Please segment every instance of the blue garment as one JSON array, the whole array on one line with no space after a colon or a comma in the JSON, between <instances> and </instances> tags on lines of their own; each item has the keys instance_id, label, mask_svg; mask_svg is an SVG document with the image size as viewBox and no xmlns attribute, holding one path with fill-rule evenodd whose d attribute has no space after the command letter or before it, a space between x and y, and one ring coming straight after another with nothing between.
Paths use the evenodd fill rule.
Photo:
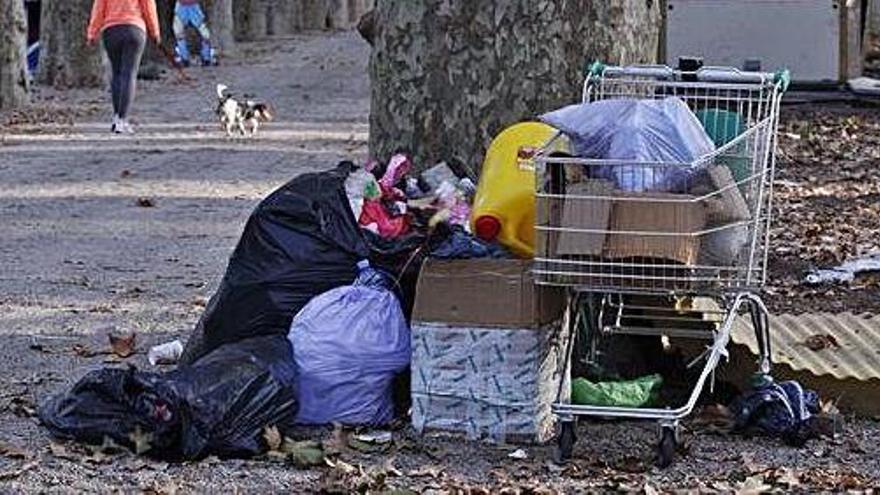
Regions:
<instances>
[{"instance_id":1,"label":"blue garment","mask_svg":"<svg viewBox=\"0 0 880 495\"><path fill-rule=\"evenodd\" d=\"M463 230L461 227L455 227L449 237L442 242L430 253L433 258L448 259L492 258L509 258L510 256L506 250L495 243L486 243Z\"/></svg>"},{"instance_id":2,"label":"blue garment","mask_svg":"<svg viewBox=\"0 0 880 495\"><path fill-rule=\"evenodd\" d=\"M185 26L189 25L195 28L198 28L205 23L205 16L199 4L183 5L177 3L175 9L175 14Z\"/></svg>"},{"instance_id":3,"label":"blue garment","mask_svg":"<svg viewBox=\"0 0 880 495\"><path fill-rule=\"evenodd\" d=\"M28 69L31 74L35 74L37 70L38 66L40 51L41 46L39 41L29 46L27 52L27 59Z\"/></svg>"},{"instance_id":4,"label":"blue garment","mask_svg":"<svg viewBox=\"0 0 880 495\"><path fill-rule=\"evenodd\" d=\"M770 381L741 396L733 405L732 410L735 417L737 430L755 427L770 435L780 437L790 443L801 444L810 437L809 424L810 420L819 410L819 399L815 391L805 389L795 381L777 383Z\"/></svg>"},{"instance_id":5,"label":"blue garment","mask_svg":"<svg viewBox=\"0 0 880 495\"><path fill-rule=\"evenodd\" d=\"M198 3L189 5L183 5L178 2L175 7L175 16L173 27L176 39L176 54L179 62L184 62L188 63L190 59L190 54L185 31L188 26L195 28L199 33L201 37L201 44L200 57L204 63L215 63L216 53L210 42L210 32L207 26L205 15L201 7Z\"/></svg>"}]
</instances>

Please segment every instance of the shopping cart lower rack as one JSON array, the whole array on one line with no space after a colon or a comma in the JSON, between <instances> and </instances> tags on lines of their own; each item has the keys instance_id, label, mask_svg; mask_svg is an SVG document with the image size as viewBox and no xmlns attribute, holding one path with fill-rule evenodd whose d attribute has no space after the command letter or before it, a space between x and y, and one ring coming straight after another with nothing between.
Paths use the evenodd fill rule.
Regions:
<instances>
[{"instance_id":1,"label":"shopping cart lower rack","mask_svg":"<svg viewBox=\"0 0 880 495\"><path fill-rule=\"evenodd\" d=\"M771 73L745 72L730 68L701 68L690 73L663 66L614 67L597 64L591 66L583 88L583 104L614 99L659 100L673 98L677 104L685 103L713 143L713 150L686 164L625 160L588 159L558 152L559 142L552 142L535 153L537 242L534 270L536 283L570 288L571 324L591 329L586 332L570 332L565 369L570 367L576 343L584 348L587 363L599 362L601 342L623 334L675 339L708 339L704 352L689 365L704 364L685 404L674 408L643 408L571 405L568 391L561 388L553 410L560 421L558 457L570 458L575 438L575 419L579 416L648 419L660 422L659 465L670 464L678 439L679 422L693 410L707 383L713 383L715 368L726 354L734 321L744 314L750 315L760 348L758 372L767 375L770 369L768 313L758 293L765 283L777 129L780 100L788 84L788 72ZM652 187L658 177L676 177L664 188ZM708 301L701 310L693 301ZM561 133L555 139L569 139Z\"/></svg>"}]
</instances>

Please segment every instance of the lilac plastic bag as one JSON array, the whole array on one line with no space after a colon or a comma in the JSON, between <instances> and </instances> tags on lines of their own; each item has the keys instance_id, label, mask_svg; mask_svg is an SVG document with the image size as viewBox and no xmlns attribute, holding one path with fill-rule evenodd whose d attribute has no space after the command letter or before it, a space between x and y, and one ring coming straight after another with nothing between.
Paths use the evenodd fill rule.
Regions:
<instances>
[{"instance_id":1,"label":"lilac plastic bag","mask_svg":"<svg viewBox=\"0 0 880 495\"><path fill-rule=\"evenodd\" d=\"M288 337L293 346L299 384L298 390L300 406L296 422L303 424L325 424L333 422L355 425L379 425L389 423L393 417L392 380L395 374L405 369L410 363L410 330L396 296L390 291L391 283L387 276L369 267L369 262L362 261L358 264L359 274L353 285L340 287L321 294L310 301L293 320Z\"/></svg>"},{"instance_id":2,"label":"lilac plastic bag","mask_svg":"<svg viewBox=\"0 0 880 495\"><path fill-rule=\"evenodd\" d=\"M693 161L715 150L715 146L695 115L680 98L670 97L661 100L641 99L614 99L571 105L541 116L541 120L567 134L573 142L576 153L583 158L625 160L632 160L632 163L599 167L597 171L601 178L612 180L622 190L635 192L654 191L680 192L687 179L694 171L690 166ZM659 162L681 164L681 166L654 166L641 162Z\"/></svg>"}]
</instances>

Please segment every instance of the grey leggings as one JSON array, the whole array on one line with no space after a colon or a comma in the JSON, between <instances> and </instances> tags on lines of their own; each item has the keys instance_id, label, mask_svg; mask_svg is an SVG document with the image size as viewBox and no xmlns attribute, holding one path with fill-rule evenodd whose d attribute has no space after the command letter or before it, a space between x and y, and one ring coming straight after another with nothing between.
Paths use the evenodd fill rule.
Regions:
<instances>
[{"instance_id":1,"label":"grey leggings","mask_svg":"<svg viewBox=\"0 0 880 495\"><path fill-rule=\"evenodd\" d=\"M135 96L135 92L137 73L146 43L146 36L144 31L136 25L115 25L104 30L103 35L104 45L111 63L112 71L111 89L114 112L122 118L127 117Z\"/></svg>"}]
</instances>

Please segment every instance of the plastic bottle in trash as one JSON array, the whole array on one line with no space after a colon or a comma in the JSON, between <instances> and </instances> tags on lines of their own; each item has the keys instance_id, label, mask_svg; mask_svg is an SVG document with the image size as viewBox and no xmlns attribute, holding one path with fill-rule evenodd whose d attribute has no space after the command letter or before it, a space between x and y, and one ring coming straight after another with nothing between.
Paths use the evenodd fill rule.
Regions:
<instances>
[{"instance_id":1,"label":"plastic bottle in trash","mask_svg":"<svg viewBox=\"0 0 880 495\"><path fill-rule=\"evenodd\" d=\"M148 360L150 364L154 366L158 364L173 364L177 362L182 354L184 349L182 342L179 340L175 340L164 344L153 346L148 353Z\"/></svg>"},{"instance_id":2,"label":"plastic bottle in trash","mask_svg":"<svg viewBox=\"0 0 880 495\"><path fill-rule=\"evenodd\" d=\"M533 257L535 248L535 172L533 154L559 134L555 128L539 122L525 122L510 126L495 137L487 151L476 193L471 217L472 229L476 236L488 242L497 241L518 256L528 258ZM554 149L568 153L570 149L568 139L561 137L553 142Z\"/></svg>"}]
</instances>

